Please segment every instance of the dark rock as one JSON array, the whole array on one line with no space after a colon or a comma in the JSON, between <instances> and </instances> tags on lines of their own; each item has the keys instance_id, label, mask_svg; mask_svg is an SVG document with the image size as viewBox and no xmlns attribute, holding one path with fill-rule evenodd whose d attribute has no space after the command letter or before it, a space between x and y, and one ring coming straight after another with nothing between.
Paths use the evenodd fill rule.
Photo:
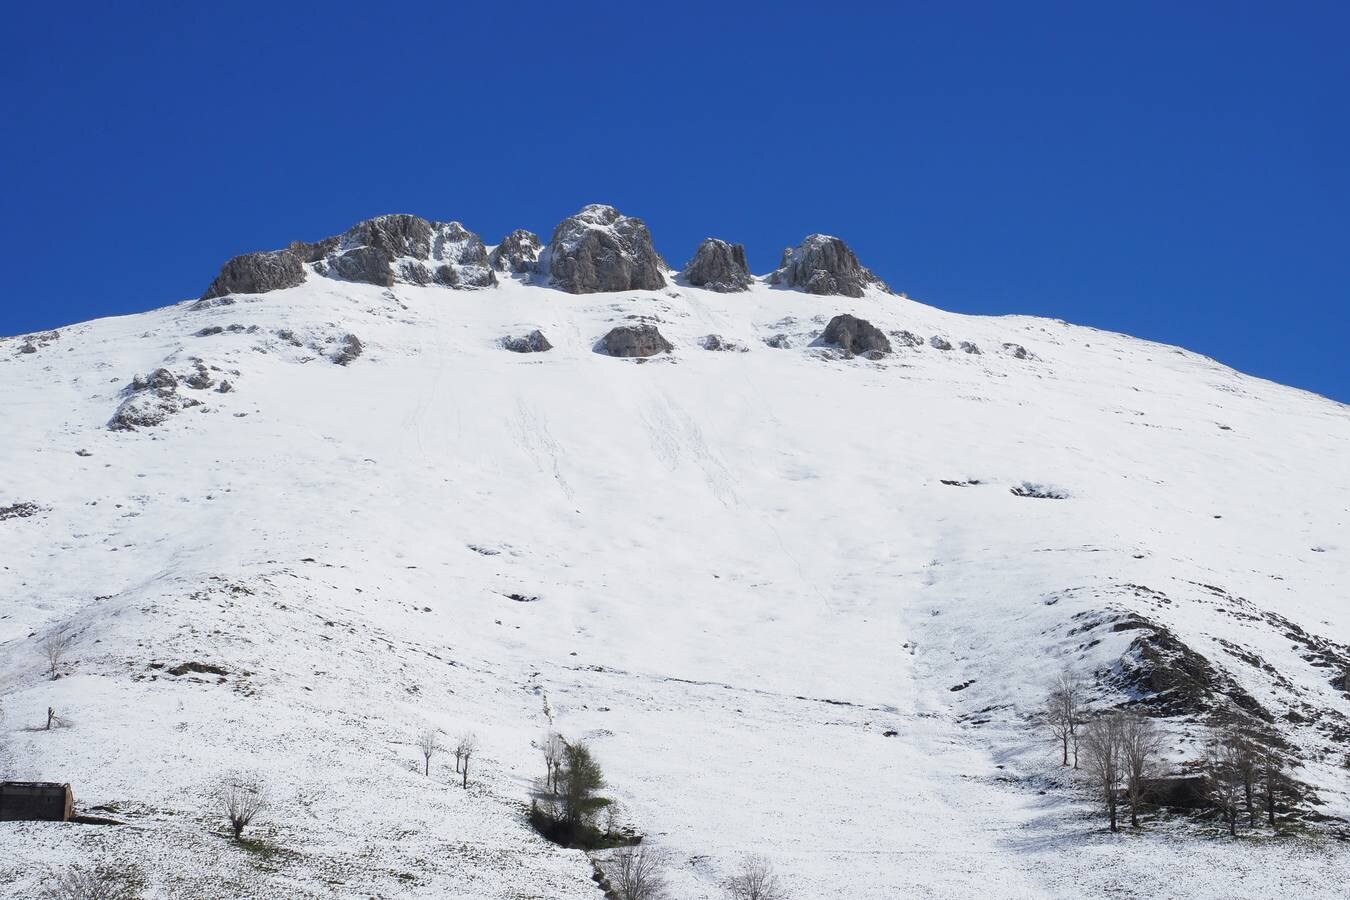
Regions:
<instances>
[{"instance_id":1,"label":"dark rock","mask_svg":"<svg viewBox=\"0 0 1350 900\"><path fill-rule=\"evenodd\" d=\"M885 334L866 320L859 319L849 314L840 314L831 319L822 336L824 342L837 345L850 355L856 354L873 353L887 354L892 351L891 345Z\"/></svg>"},{"instance_id":2,"label":"dark rock","mask_svg":"<svg viewBox=\"0 0 1350 900\"><path fill-rule=\"evenodd\" d=\"M900 346L905 347L919 347L923 346L925 342L923 338L906 330L890 331L890 336L895 339L896 343Z\"/></svg>"},{"instance_id":3,"label":"dark rock","mask_svg":"<svg viewBox=\"0 0 1350 900\"><path fill-rule=\"evenodd\" d=\"M199 390L207 389L213 386L216 382L204 364L197 362L193 373L185 378L183 382L187 387Z\"/></svg>"},{"instance_id":4,"label":"dark rock","mask_svg":"<svg viewBox=\"0 0 1350 900\"><path fill-rule=\"evenodd\" d=\"M952 345L945 338L935 335L929 338L929 345L938 350L949 351L952 349Z\"/></svg>"},{"instance_id":5,"label":"dark rock","mask_svg":"<svg viewBox=\"0 0 1350 900\"><path fill-rule=\"evenodd\" d=\"M127 395L107 424L110 431L132 431L161 424L170 416L183 409L201 405L199 401L178 395L179 379L166 369L161 368L144 377L137 375L125 391Z\"/></svg>"},{"instance_id":6,"label":"dark rock","mask_svg":"<svg viewBox=\"0 0 1350 900\"><path fill-rule=\"evenodd\" d=\"M653 248L649 230L641 219L623 216L613 207L595 204L585 207L577 214L562 221L555 229L548 247L548 270L555 286L572 294L630 290L656 290L666 286L665 263Z\"/></svg>"},{"instance_id":7,"label":"dark rock","mask_svg":"<svg viewBox=\"0 0 1350 900\"><path fill-rule=\"evenodd\" d=\"M233 392L234 388L231 382L223 379L219 384L216 391L223 394Z\"/></svg>"},{"instance_id":8,"label":"dark rock","mask_svg":"<svg viewBox=\"0 0 1350 900\"><path fill-rule=\"evenodd\" d=\"M765 339L765 343L770 347L777 349L790 349L793 345L788 335L780 333Z\"/></svg>"},{"instance_id":9,"label":"dark rock","mask_svg":"<svg viewBox=\"0 0 1350 900\"><path fill-rule=\"evenodd\" d=\"M37 346L30 342L25 342L19 349L17 352L21 354L32 354L37 352L38 348Z\"/></svg>"},{"instance_id":10,"label":"dark rock","mask_svg":"<svg viewBox=\"0 0 1350 900\"><path fill-rule=\"evenodd\" d=\"M334 363L346 367L363 353L363 346L359 339L353 334L346 334L342 340L341 347L331 358Z\"/></svg>"},{"instance_id":11,"label":"dark rock","mask_svg":"<svg viewBox=\"0 0 1350 900\"><path fill-rule=\"evenodd\" d=\"M195 333L195 337L205 337L217 335L224 332L225 328L221 326L209 326L201 329Z\"/></svg>"},{"instance_id":12,"label":"dark rock","mask_svg":"<svg viewBox=\"0 0 1350 900\"><path fill-rule=\"evenodd\" d=\"M28 502L21 502L5 507L0 507L0 521L16 518L25 518L33 516L42 511L41 507L34 503Z\"/></svg>"},{"instance_id":13,"label":"dark rock","mask_svg":"<svg viewBox=\"0 0 1350 900\"><path fill-rule=\"evenodd\" d=\"M410 257L424 260L431 256L433 230L432 223L421 217L409 214L387 214L359 222L342 235L335 249L339 251L356 247L368 247L380 250L387 258Z\"/></svg>"},{"instance_id":14,"label":"dark rock","mask_svg":"<svg viewBox=\"0 0 1350 900\"><path fill-rule=\"evenodd\" d=\"M523 337L507 337L502 339L501 345L507 350L518 353L545 352L551 350L552 346L540 330L536 329Z\"/></svg>"},{"instance_id":15,"label":"dark rock","mask_svg":"<svg viewBox=\"0 0 1350 900\"><path fill-rule=\"evenodd\" d=\"M607 333L600 343L605 354L616 357L649 357L656 354L673 350L673 346L661 335L656 327L650 324L644 323L639 325L619 326Z\"/></svg>"},{"instance_id":16,"label":"dark rock","mask_svg":"<svg viewBox=\"0 0 1350 900\"><path fill-rule=\"evenodd\" d=\"M748 269L743 245L709 237L701 242L693 258L686 266L681 274L690 285L720 292L735 292L747 290L752 282L752 277Z\"/></svg>"},{"instance_id":17,"label":"dark rock","mask_svg":"<svg viewBox=\"0 0 1350 900\"><path fill-rule=\"evenodd\" d=\"M316 242L292 241L286 249L306 263L315 263L322 260L336 249L341 240L341 236L333 236Z\"/></svg>"},{"instance_id":18,"label":"dark rock","mask_svg":"<svg viewBox=\"0 0 1350 900\"><path fill-rule=\"evenodd\" d=\"M153 371L147 376L134 376L127 390L131 392L138 392L152 389L162 392L174 392L178 385L178 379L173 373L162 367Z\"/></svg>"},{"instance_id":19,"label":"dark rock","mask_svg":"<svg viewBox=\"0 0 1350 900\"><path fill-rule=\"evenodd\" d=\"M700 345L704 350L719 352L748 352L749 348L738 342L726 339L719 335L710 334L700 339Z\"/></svg>"},{"instance_id":20,"label":"dark rock","mask_svg":"<svg viewBox=\"0 0 1350 900\"><path fill-rule=\"evenodd\" d=\"M519 274L529 273L535 271L542 248L542 242L538 235L524 229L517 229L504 237L488 256L488 265L495 270Z\"/></svg>"},{"instance_id":21,"label":"dark rock","mask_svg":"<svg viewBox=\"0 0 1350 900\"><path fill-rule=\"evenodd\" d=\"M234 257L226 262L200 299L207 300L235 293L260 293L297 286L305 281L305 270L300 258L288 250L249 253Z\"/></svg>"},{"instance_id":22,"label":"dark rock","mask_svg":"<svg viewBox=\"0 0 1350 900\"><path fill-rule=\"evenodd\" d=\"M963 352L974 355L981 355L981 352L978 346L972 342L968 341L959 341L959 347Z\"/></svg>"},{"instance_id":23,"label":"dark rock","mask_svg":"<svg viewBox=\"0 0 1350 900\"><path fill-rule=\"evenodd\" d=\"M325 273L331 276L350 281L390 287L395 283L391 266L392 258L384 251L375 247L352 247L326 260Z\"/></svg>"},{"instance_id":24,"label":"dark rock","mask_svg":"<svg viewBox=\"0 0 1350 900\"><path fill-rule=\"evenodd\" d=\"M771 274L769 283L799 289L811 294L862 297L866 288L871 287L890 292L890 288L879 278L861 264L848 246L840 238L812 233L797 247L785 250L778 270Z\"/></svg>"},{"instance_id":25,"label":"dark rock","mask_svg":"<svg viewBox=\"0 0 1350 900\"><path fill-rule=\"evenodd\" d=\"M425 264L416 260L406 260L398 262L396 280L419 285L426 285L432 282L432 274Z\"/></svg>"},{"instance_id":26,"label":"dark rock","mask_svg":"<svg viewBox=\"0 0 1350 900\"><path fill-rule=\"evenodd\" d=\"M1068 499L1070 495L1063 491L1043 485L1028 482L1024 482L1020 485L1010 488L1010 492L1017 496L1042 499Z\"/></svg>"},{"instance_id":27,"label":"dark rock","mask_svg":"<svg viewBox=\"0 0 1350 900\"><path fill-rule=\"evenodd\" d=\"M1024 346L1014 343L1002 343L1002 349L1017 359L1027 359L1031 356Z\"/></svg>"}]
</instances>

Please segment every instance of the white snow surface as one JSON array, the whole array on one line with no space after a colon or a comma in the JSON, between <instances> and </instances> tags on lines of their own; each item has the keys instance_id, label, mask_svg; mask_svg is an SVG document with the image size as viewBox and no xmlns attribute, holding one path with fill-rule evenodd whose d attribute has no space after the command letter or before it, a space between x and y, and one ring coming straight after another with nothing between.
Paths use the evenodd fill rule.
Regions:
<instances>
[{"instance_id":1,"label":"white snow surface","mask_svg":"<svg viewBox=\"0 0 1350 900\"><path fill-rule=\"evenodd\" d=\"M1206 827L1164 818L1114 836L1027 718L1060 667L1110 672L1134 633L1072 630L1093 619L1135 612L1165 626L1266 706L1306 762L1296 775L1318 789L1324 815L1350 817L1345 751L1325 728L1350 716L1350 698L1268 612L1330 642L1350 642L1350 408L1255 378L1184 350L1040 318L961 316L877 291L857 300L756 286L736 295L687 288L577 296L511 279L492 291L398 285L392 290L313 277L304 285L198 310L191 303L70 326L26 353L24 337L0 341L0 507L34 502L38 514L0 521L0 775L72 783L80 810L102 808L127 826L0 822L0 892L30 898L50 873L76 861L138 872L145 897L599 898L587 858L537 838L523 819L547 726L590 743L629 822L663 855L673 898L712 899L746 853L763 855L802 898L1342 896L1350 856L1329 825L1293 839L1252 834L1235 843ZM178 389L201 403L139 432L105 429L132 377L162 367L189 375L198 359L234 391ZM886 329L974 343L982 353L904 346L875 362L811 345L830 316L847 311ZM265 774L274 801L253 831L272 851L253 853L230 842L209 789L233 767ZM442 752L425 778L413 737L422 725L477 733L482 748L466 791ZM607 329L639 319L655 323L676 351L640 362L592 352ZM1171 760L1197 759L1206 733L1197 721L1169 722ZM76 636L57 679L47 678L40 642L58 631ZM539 355L503 352L498 339L540 328L556 349ZM747 353L705 352L698 341L711 332L749 346ZM329 361L347 333L365 350L346 367ZM1025 483L1067 495L1058 501L1013 495ZM186 661L220 667L226 674L168 672ZM1290 710L1324 710L1320 722L1286 722ZM1269 663L1270 672L1225 651L1223 641ZM52 705L67 727L37 731ZM764 345L776 333L791 335L794 350ZM1128 699L1102 687L1100 706Z\"/></svg>"}]
</instances>

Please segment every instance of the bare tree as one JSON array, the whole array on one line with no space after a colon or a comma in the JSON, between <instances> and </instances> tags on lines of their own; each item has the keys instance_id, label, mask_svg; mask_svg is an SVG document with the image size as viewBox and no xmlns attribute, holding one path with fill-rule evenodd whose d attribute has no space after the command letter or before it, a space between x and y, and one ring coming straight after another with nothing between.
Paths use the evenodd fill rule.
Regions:
<instances>
[{"instance_id":1,"label":"bare tree","mask_svg":"<svg viewBox=\"0 0 1350 900\"><path fill-rule=\"evenodd\" d=\"M1260 774L1259 748L1250 734L1234 730L1231 738L1235 744L1235 756L1234 761L1238 777L1242 785L1244 801L1249 827L1255 827L1257 814L1255 795Z\"/></svg>"},{"instance_id":2,"label":"bare tree","mask_svg":"<svg viewBox=\"0 0 1350 900\"><path fill-rule=\"evenodd\" d=\"M478 739L474 733L468 732L461 737L457 745L457 755L461 757L463 765L462 776L462 787L467 789L470 760L478 748Z\"/></svg>"},{"instance_id":3,"label":"bare tree","mask_svg":"<svg viewBox=\"0 0 1350 900\"><path fill-rule=\"evenodd\" d=\"M1289 778L1283 774L1284 761L1274 749L1265 746L1260 750L1261 795L1269 827L1274 828L1276 824L1276 808L1278 795L1285 792Z\"/></svg>"},{"instance_id":4,"label":"bare tree","mask_svg":"<svg viewBox=\"0 0 1350 900\"><path fill-rule=\"evenodd\" d=\"M1079 730L1082 720L1082 707L1085 690L1085 683L1067 668L1058 675L1047 696L1041 717L1053 735L1060 742L1062 750L1062 765L1070 765L1070 749L1073 754L1073 767L1078 769L1078 744Z\"/></svg>"},{"instance_id":5,"label":"bare tree","mask_svg":"<svg viewBox=\"0 0 1350 900\"><path fill-rule=\"evenodd\" d=\"M116 900L125 896L127 886L122 879L100 869L91 870L79 865L75 865L56 876L43 890L41 897L45 900Z\"/></svg>"},{"instance_id":6,"label":"bare tree","mask_svg":"<svg viewBox=\"0 0 1350 900\"><path fill-rule=\"evenodd\" d=\"M788 894L768 861L761 857L751 856L744 861L739 871L725 883L726 894L733 900L787 900Z\"/></svg>"},{"instance_id":7,"label":"bare tree","mask_svg":"<svg viewBox=\"0 0 1350 900\"><path fill-rule=\"evenodd\" d=\"M40 645L40 649L47 661L48 666L47 673L52 680L59 678L59 668L73 643L73 638L69 633L57 632L44 639Z\"/></svg>"},{"instance_id":8,"label":"bare tree","mask_svg":"<svg viewBox=\"0 0 1350 900\"><path fill-rule=\"evenodd\" d=\"M561 766L565 748L565 742L560 734L550 730L546 735L542 745L542 750L546 765L545 789L551 792L557 792L557 776L558 770Z\"/></svg>"},{"instance_id":9,"label":"bare tree","mask_svg":"<svg viewBox=\"0 0 1350 900\"><path fill-rule=\"evenodd\" d=\"M218 795L231 827L235 839L240 840L244 829L253 822L256 816L268 807L268 792L265 780L257 773L238 771L227 774L221 781L218 788Z\"/></svg>"},{"instance_id":10,"label":"bare tree","mask_svg":"<svg viewBox=\"0 0 1350 900\"><path fill-rule=\"evenodd\" d=\"M435 752L441 749L438 738L438 731L434 727L425 726L416 735L416 746L424 758L424 775L429 777L430 761Z\"/></svg>"},{"instance_id":11,"label":"bare tree","mask_svg":"<svg viewBox=\"0 0 1350 900\"><path fill-rule=\"evenodd\" d=\"M648 847L626 848L615 854L608 866L607 874L620 900L662 900L668 896L667 888L661 872L661 860L658 854Z\"/></svg>"},{"instance_id":12,"label":"bare tree","mask_svg":"<svg viewBox=\"0 0 1350 900\"><path fill-rule=\"evenodd\" d=\"M1241 770L1243 750L1240 737L1230 730L1217 735L1207 752L1205 763L1206 786L1211 800L1222 815L1231 836L1237 837L1236 824L1244 793Z\"/></svg>"},{"instance_id":13,"label":"bare tree","mask_svg":"<svg viewBox=\"0 0 1350 900\"><path fill-rule=\"evenodd\" d=\"M1138 814L1143 786L1155 767L1162 744L1162 736L1152 720L1132 711L1121 717L1121 756L1130 805L1130 822L1132 827L1139 827Z\"/></svg>"},{"instance_id":14,"label":"bare tree","mask_svg":"<svg viewBox=\"0 0 1350 900\"><path fill-rule=\"evenodd\" d=\"M1088 722L1083 731L1082 746L1091 782L1103 801L1108 814L1110 830L1118 831L1118 786L1124 769L1122 747L1122 715L1117 712L1110 712Z\"/></svg>"}]
</instances>

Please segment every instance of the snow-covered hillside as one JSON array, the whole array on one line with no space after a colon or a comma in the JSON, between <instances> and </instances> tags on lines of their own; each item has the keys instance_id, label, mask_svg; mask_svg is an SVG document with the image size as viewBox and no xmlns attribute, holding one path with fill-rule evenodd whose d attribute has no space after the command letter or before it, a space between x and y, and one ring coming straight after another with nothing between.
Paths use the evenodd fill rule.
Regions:
<instances>
[{"instance_id":1,"label":"snow-covered hillside","mask_svg":"<svg viewBox=\"0 0 1350 900\"><path fill-rule=\"evenodd\" d=\"M77 861L136 867L149 897L599 898L586 857L543 842L523 820L547 727L590 742L630 823L664 853L674 897L709 900L746 853L762 854L801 898L1168 896L1338 895L1350 858L1330 823L1297 838L1226 840L1185 823L1155 822L1141 834L1103 834L1095 808L1059 772L1053 746L1026 722L1061 667L1093 675L1098 706L1151 697L1154 668L1210 669L1166 698L1171 761L1199 758L1210 714L1246 704L1289 741L1326 817L1350 817L1349 768L1350 408L1251 377L1187 351L1045 319L953 315L859 280L861 297L817 296L757 278L746 292L717 293L672 278L666 288L568 294L531 275L498 271L495 286L456 291L437 283L367 284L327 277L317 251L302 283L87 323L0 342L0 510L0 597L3 777L71 782L82 810L104 807L129 826L1 824L4 895L32 897L45 873ZM259 827L271 851L255 854L228 841L209 789L226 769L264 772L275 801ZM466 792L443 753L424 778L414 735L423 724L479 735L482 759ZM828 320L848 312L889 333L893 353L851 357L819 342ZM638 360L596 352L611 327L652 323L674 350ZM75 635L58 680L48 679L41 643L55 632ZM553 350L508 353L500 339L541 330ZM480 264L456 255L454 278L486 283ZM170 391L148 384L161 367L178 381ZM747 352L704 350L711 333ZM39 731L50 705L69 726Z\"/></svg>"}]
</instances>

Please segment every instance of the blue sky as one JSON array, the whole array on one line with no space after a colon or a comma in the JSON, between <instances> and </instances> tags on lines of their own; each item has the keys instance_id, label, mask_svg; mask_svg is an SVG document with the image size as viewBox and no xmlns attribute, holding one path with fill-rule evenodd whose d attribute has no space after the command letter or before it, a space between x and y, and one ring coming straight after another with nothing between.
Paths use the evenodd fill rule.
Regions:
<instances>
[{"instance_id":1,"label":"blue sky","mask_svg":"<svg viewBox=\"0 0 1350 900\"><path fill-rule=\"evenodd\" d=\"M1350 10L1337 3L986 3L672 4L664 8L630 2L571 4L106 4L12 5L0 41L5 173L0 335L157 306L200 293L227 256L338 232L361 218L396 210L461 221L491 241L516 226L547 234L558 219L588 202L607 202L648 220L659 248L677 266L708 233L745 243L756 272L770 269L784 246L815 230L840 234L896 288L945 309L1047 315L1187 346L1246 371L1350 401L1346 335L1350 320Z\"/></svg>"}]
</instances>

